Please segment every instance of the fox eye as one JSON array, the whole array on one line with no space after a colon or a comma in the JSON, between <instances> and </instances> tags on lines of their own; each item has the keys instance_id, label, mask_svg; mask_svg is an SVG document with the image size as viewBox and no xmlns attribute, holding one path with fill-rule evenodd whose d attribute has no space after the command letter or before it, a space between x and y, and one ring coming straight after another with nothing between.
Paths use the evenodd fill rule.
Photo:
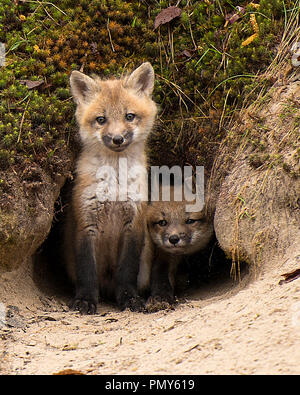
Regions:
<instances>
[{"instance_id":1,"label":"fox eye","mask_svg":"<svg viewBox=\"0 0 300 395\"><path fill-rule=\"evenodd\" d=\"M126 120L130 122L133 121L136 115L132 113L127 113L125 116Z\"/></svg>"},{"instance_id":2,"label":"fox eye","mask_svg":"<svg viewBox=\"0 0 300 395\"><path fill-rule=\"evenodd\" d=\"M158 225L163 227L164 226L168 225L167 224L167 221L165 220L161 220L157 222Z\"/></svg>"},{"instance_id":3,"label":"fox eye","mask_svg":"<svg viewBox=\"0 0 300 395\"><path fill-rule=\"evenodd\" d=\"M188 224L193 224L197 221L194 219L190 219L190 218L186 220L185 223Z\"/></svg>"},{"instance_id":4,"label":"fox eye","mask_svg":"<svg viewBox=\"0 0 300 395\"><path fill-rule=\"evenodd\" d=\"M102 125L106 123L106 117L102 116L98 116L96 119L97 122L101 125Z\"/></svg>"}]
</instances>

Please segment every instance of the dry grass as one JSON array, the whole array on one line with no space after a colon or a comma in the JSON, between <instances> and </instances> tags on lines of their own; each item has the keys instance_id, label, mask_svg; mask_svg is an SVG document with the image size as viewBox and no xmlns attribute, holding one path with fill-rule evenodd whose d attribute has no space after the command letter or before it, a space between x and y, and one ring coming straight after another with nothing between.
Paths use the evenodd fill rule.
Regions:
<instances>
[{"instance_id":1,"label":"dry grass","mask_svg":"<svg viewBox=\"0 0 300 395\"><path fill-rule=\"evenodd\" d=\"M223 180L234 169L234 163L244 163L248 161L250 153L261 155L259 145L263 138L267 140L267 148L270 159L257 168L256 188L248 188L249 184L246 179L241 183L241 187L236 189L228 199L234 200L233 205L235 209L233 225L231 250L232 262L232 274L233 278L239 278L240 259L244 258L254 264L254 272L260 266L266 240L268 236L263 228L255 233L252 242L252 249L251 256L247 256L241 247L241 221L251 221L256 215L256 210L261 210L261 205L265 195L272 196L272 191L276 197L276 182L272 182L272 175L282 174L283 163L285 155L289 156L287 147L292 147L296 142L293 132L293 120L297 115L297 111L293 111L293 103L286 102L281 94L288 84L296 79L298 70L292 67L290 50L293 43L300 41L300 23L299 19L300 4L298 0L289 16L286 11L285 29L275 57L265 73L256 77L254 89L258 92L256 100L250 103L248 99L252 93L245 100L237 121L236 116L226 120L227 137L222 141L212 169L208 190L208 214L213 215ZM289 117L280 118L280 114L274 115L273 119L268 119L266 115L268 106L273 105L279 99L279 108L289 112ZM264 83L266 79L274 81L273 86L267 90ZM273 211L273 204L272 199L262 209ZM276 130L280 137L279 143L275 140ZM253 142L257 143L257 147L253 146Z\"/></svg>"}]
</instances>

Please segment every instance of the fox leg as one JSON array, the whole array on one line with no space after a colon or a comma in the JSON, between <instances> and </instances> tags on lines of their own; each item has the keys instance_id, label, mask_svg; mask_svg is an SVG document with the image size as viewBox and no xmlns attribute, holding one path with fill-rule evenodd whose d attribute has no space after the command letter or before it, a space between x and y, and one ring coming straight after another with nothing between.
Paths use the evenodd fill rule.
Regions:
<instances>
[{"instance_id":1,"label":"fox leg","mask_svg":"<svg viewBox=\"0 0 300 395\"><path fill-rule=\"evenodd\" d=\"M95 240L96 239L85 233L80 239L75 248L75 296L71 307L75 310L79 310L81 314L95 314L97 308L98 298L98 284L96 264L95 253Z\"/></svg>"},{"instance_id":2,"label":"fox leg","mask_svg":"<svg viewBox=\"0 0 300 395\"><path fill-rule=\"evenodd\" d=\"M169 269L170 262L164 262L154 261L152 269L151 284L151 295L155 297L159 297L171 304L174 303L174 290L169 280Z\"/></svg>"},{"instance_id":3,"label":"fox leg","mask_svg":"<svg viewBox=\"0 0 300 395\"><path fill-rule=\"evenodd\" d=\"M144 311L144 300L138 295L137 284L137 280L141 250L141 245L133 233L125 235L125 240L120 259L116 275L117 279L116 300L119 308L122 310L128 308L132 311Z\"/></svg>"},{"instance_id":4,"label":"fox leg","mask_svg":"<svg viewBox=\"0 0 300 395\"><path fill-rule=\"evenodd\" d=\"M163 262L156 259L153 263L151 277L151 292L150 296L147 301L146 306L146 310L149 312L154 312L160 310L172 308L172 307L176 302L174 294L174 286L173 275L176 271L177 264L173 262Z\"/></svg>"}]
</instances>

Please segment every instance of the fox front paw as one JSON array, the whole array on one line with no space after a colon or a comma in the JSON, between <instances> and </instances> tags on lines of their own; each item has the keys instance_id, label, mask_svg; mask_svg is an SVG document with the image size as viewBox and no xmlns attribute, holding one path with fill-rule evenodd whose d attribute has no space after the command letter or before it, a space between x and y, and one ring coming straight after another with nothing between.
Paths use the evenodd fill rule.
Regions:
<instances>
[{"instance_id":1,"label":"fox front paw","mask_svg":"<svg viewBox=\"0 0 300 395\"><path fill-rule=\"evenodd\" d=\"M174 310L174 306L176 302L174 298L172 297L151 296L150 296L147 301L145 307L146 311L149 313L156 312L162 310Z\"/></svg>"},{"instance_id":2,"label":"fox front paw","mask_svg":"<svg viewBox=\"0 0 300 395\"><path fill-rule=\"evenodd\" d=\"M121 311L122 311L128 308L129 309L133 312L141 312L145 311L145 300L139 296L137 295L128 295L127 293L123 293L118 299L118 305Z\"/></svg>"},{"instance_id":3,"label":"fox front paw","mask_svg":"<svg viewBox=\"0 0 300 395\"><path fill-rule=\"evenodd\" d=\"M82 315L90 314L91 315L95 314L97 309L97 301L89 299L75 297L71 303L70 308L75 311L79 311Z\"/></svg>"},{"instance_id":4,"label":"fox front paw","mask_svg":"<svg viewBox=\"0 0 300 395\"><path fill-rule=\"evenodd\" d=\"M141 312L145 311L145 301L141 297L137 296L129 299L126 304L128 305L124 308L128 308L133 312Z\"/></svg>"}]
</instances>

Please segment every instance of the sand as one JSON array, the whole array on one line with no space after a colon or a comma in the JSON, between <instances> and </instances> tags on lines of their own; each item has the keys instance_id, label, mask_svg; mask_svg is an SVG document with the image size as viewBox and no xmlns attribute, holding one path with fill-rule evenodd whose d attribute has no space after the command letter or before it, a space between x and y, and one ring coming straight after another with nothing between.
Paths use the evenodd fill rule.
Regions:
<instances>
[{"instance_id":1,"label":"sand","mask_svg":"<svg viewBox=\"0 0 300 395\"><path fill-rule=\"evenodd\" d=\"M0 374L19 375L52 374L71 369L90 375L101 374L173 374L177 375L198 374L300 374L300 279L280 284L282 274L300 268L300 250L290 251L285 260L281 259L255 271L251 270L243 274L241 281L224 278L186 293L174 310L164 311L149 314L118 311L115 307L104 303L99 304L97 314L92 316L82 316L75 312L68 311L65 298L43 293L32 280L30 263L15 272L2 274L0 280L2 285L0 293L2 305L7 314L0 328Z\"/></svg>"}]
</instances>

